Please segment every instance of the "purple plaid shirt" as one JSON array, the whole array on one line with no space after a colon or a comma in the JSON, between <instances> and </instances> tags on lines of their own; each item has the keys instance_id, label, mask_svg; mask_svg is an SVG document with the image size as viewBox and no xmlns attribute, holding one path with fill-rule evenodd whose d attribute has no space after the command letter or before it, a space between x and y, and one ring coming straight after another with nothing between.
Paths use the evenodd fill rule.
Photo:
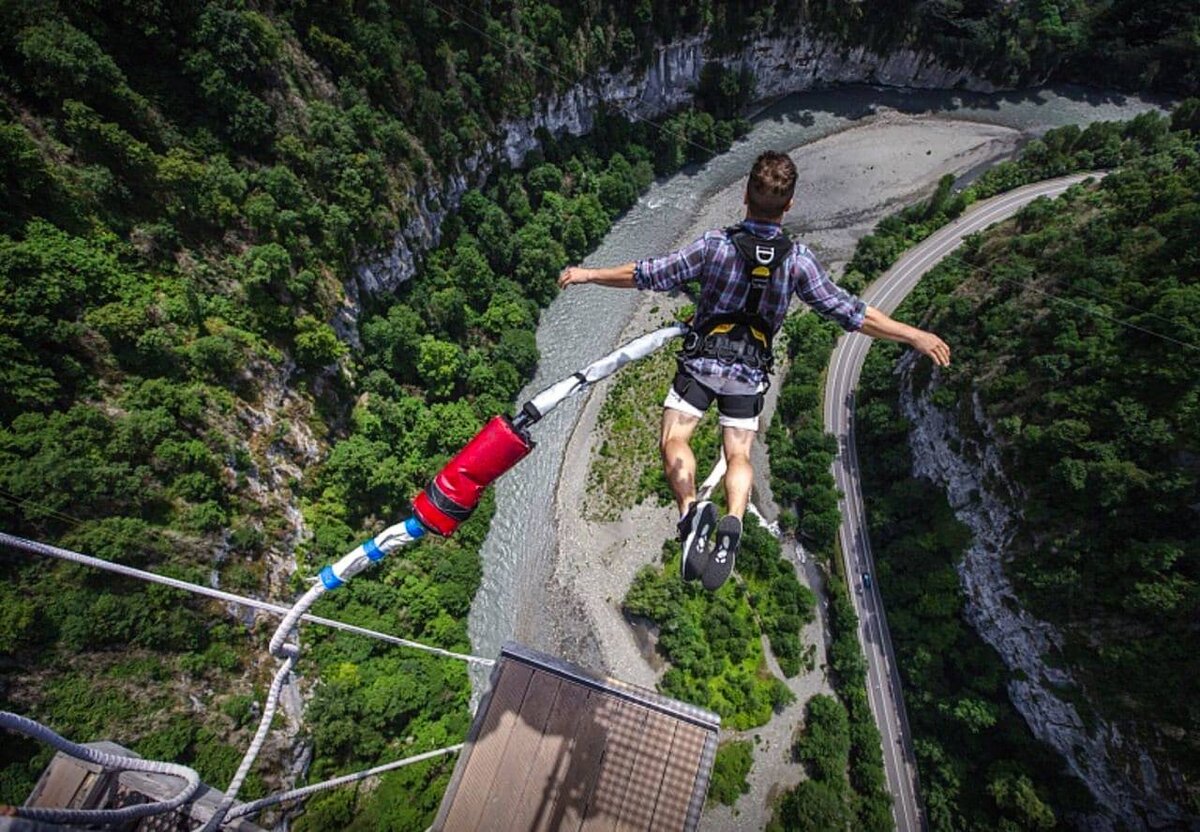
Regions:
<instances>
[{"instance_id":1,"label":"purple plaid shirt","mask_svg":"<svg viewBox=\"0 0 1200 832\"><path fill-rule=\"evenodd\" d=\"M697 322L712 315L739 312L750 290L736 248L723 230L713 230L689 245L665 256L640 260L635 263L634 280L637 288L668 292L692 280L700 283ZM794 243L790 252L763 295L759 312L776 332L781 327L793 292L818 313L835 321L847 331L856 331L862 326L867 304L834 283L809 249L800 243ZM695 376L718 377L756 387L765 380L765 371L736 363L727 366L714 358L691 358L684 363ZM742 225L757 236L769 239L782 234L779 224L747 220Z\"/></svg>"}]
</instances>

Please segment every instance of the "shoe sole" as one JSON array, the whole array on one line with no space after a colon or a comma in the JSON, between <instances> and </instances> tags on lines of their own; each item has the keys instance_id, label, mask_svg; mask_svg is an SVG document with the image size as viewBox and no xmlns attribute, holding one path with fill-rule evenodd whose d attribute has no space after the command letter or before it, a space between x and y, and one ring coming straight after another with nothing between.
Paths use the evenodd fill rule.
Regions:
<instances>
[{"instance_id":1,"label":"shoe sole","mask_svg":"<svg viewBox=\"0 0 1200 832\"><path fill-rule=\"evenodd\" d=\"M706 500L697 511L693 519L690 530L683 542L681 558L681 575L684 581L695 580L702 576L708 565L708 541L717 522L717 513L714 505Z\"/></svg>"},{"instance_id":2,"label":"shoe sole","mask_svg":"<svg viewBox=\"0 0 1200 832\"><path fill-rule=\"evenodd\" d=\"M742 532L742 523L737 517L727 516L718 523L716 533L716 547L712 552L701 579L702 583L706 590L715 591L727 581L733 570ZM726 555L724 559L718 557L723 551Z\"/></svg>"}]
</instances>

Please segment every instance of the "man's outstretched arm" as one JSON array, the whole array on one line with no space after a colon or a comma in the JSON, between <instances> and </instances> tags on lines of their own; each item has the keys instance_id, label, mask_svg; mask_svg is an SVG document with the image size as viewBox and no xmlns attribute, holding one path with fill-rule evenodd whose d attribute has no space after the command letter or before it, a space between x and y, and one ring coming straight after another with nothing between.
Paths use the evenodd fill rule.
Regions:
<instances>
[{"instance_id":1,"label":"man's outstretched arm","mask_svg":"<svg viewBox=\"0 0 1200 832\"><path fill-rule=\"evenodd\" d=\"M660 291L672 291L687 282L699 279L708 255L708 246L720 238L716 232L710 232L681 249L659 257L653 257L612 267L595 269L576 266L571 266L561 271L558 282L561 289L578 284L589 283L618 288L633 288Z\"/></svg>"},{"instance_id":2,"label":"man's outstretched arm","mask_svg":"<svg viewBox=\"0 0 1200 832\"><path fill-rule=\"evenodd\" d=\"M560 273L558 284L560 288L564 289L571 285L591 283L618 288L635 288L634 275L636 263L630 262L619 266L597 269L572 266L566 268Z\"/></svg>"},{"instance_id":3,"label":"man's outstretched arm","mask_svg":"<svg viewBox=\"0 0 1200 832\"><path fill-rule=\"evenodd\" d=\"M801 247L800 256L794 261L799 272L795 291L800 298L821 315L835 321L848 331L859 331L866 335L907 344L930 358L940 366L948 366L950 361L950 349L938 336L895 320L877 308L868 305L835 284L813 254L807 248Z\"/></svg>"},{"instance_id":4,"label":"man's outstretched arm","mask_svg":"<svg viewBox=\"0 0 1200 832\"><path fill-rule=\"evenodd\" d=\"M896 321L885 313L871 306L867 306L860 332L866 335L907 344L919 352L928 356L939 366L948 366L950 362L950 348L943 340L933 333Z\"/></svg>"}]
</instances>

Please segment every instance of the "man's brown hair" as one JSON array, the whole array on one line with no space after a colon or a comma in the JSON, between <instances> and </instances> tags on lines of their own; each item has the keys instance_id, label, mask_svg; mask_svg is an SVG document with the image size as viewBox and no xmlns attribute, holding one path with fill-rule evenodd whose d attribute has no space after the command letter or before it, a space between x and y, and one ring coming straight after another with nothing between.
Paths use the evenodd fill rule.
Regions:
<instances>
[{"instance_id":1,"label":"man's brown hair","mask_svg":"<svg viewBox=\"0 0 1200 832\"><path fill-rule=\"evenodd\" d=\"M767 151L758 156L751 170L747 187L747 202L750 213L755 216L765 218L781 217L793 196L798 174L794 164L788 155L774 151Z\"/></svg>"}]
</instances>

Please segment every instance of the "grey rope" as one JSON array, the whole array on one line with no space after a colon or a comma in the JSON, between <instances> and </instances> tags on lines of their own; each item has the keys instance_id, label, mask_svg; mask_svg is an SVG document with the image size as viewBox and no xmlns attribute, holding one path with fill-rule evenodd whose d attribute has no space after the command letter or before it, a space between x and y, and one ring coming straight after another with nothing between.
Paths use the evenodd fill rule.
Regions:
<instances>
[{"instance_id":1,"label":"grey rope","mask_svg":"<svg viewBox=\"0 0 1200 832\"><path fill-rule=\"evenodd\" d=\"M257 813L266 808L290 800L302 798L312 794L355 782L393 770L430 759L458 752L463 748L465 744L461 744L423 753L368 769L264 798L238 806L230 811L227 816L228 820Z\"/></svg>"},{"instance_id":2,"label":"grey rope","mask_svg":"<svg viewBox=\"0 0 1200 832\"><path fill-rule=\"evenodd\" d=\"M221 826L255 760L260 752L275 714L282 689L294 666L299 649L289 645L289 653L274 677L265 702L262 716L255 734L244 756L219 805L200 832L213 832Z\"/></svg>"},{"instance_id":3,"label":"grey rope","mask_svg":"<svg viewBox=\"0 0 1200 832\"><path fill-rule=\"evenodd\" d=\"M325 592L327 587L319 582L310 587L307 591L290 609L274 633L269 645L270 654L279 658L298 655L298 648L286 644L286 640L307 611Z\"/></svg>"},{"instance_id":4,"label":"grey rope","mask_svg":"<svg viewBox=\"0 0 1200 832\"><path fill-rule=\"evenodd\" d=\"M189 800L201 786L199 775L191 768L178 764L148 760L105 752L69 741L50 729L28 718L10 712L0 711L0 727L23 734L46 743L69 756L112 769L138 771L175 776L185 780L185 787L169 800L111 810L89 810L40 807L13 807L17 816L50 823L83 824L110 824L123 823L145 817L165 813L177 808Z\"/></svg>"},{"instance_id":5,"label":"grey rope","mask_svg":"<svg viewBox=\"0 0 1200 832\"><path fill-rule=\"evenodd\" d=\"M78 563L136 579L155 583L228 602L242 604L278 616L285 616L293 609L137 569L6 533L0 531L0 543L16 549ZM301 620L383 641L389 643L483 666L491 666L495 664L493 659L459 653L319 616L304 614Z\"/></svg>"}]
</instances>

